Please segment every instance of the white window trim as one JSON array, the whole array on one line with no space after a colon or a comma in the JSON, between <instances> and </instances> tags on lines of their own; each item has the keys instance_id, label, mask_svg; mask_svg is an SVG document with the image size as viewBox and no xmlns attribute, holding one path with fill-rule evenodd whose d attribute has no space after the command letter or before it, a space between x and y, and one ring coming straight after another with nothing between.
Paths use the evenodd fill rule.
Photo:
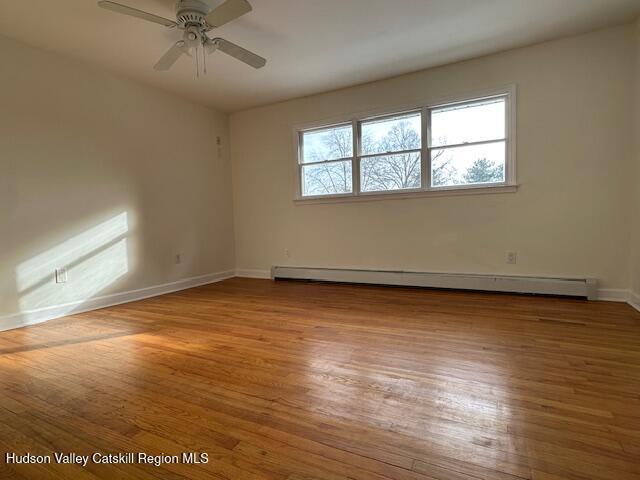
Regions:
<instances>
[{"instance_id":1,"label":"white window trim","mask_svg":"<svg viewBox=\"0 0 640 480\"><path fill-rule=\"evenodd\" d=\"M516 181L516 84L512 85L424 102L420 105L413 104L354 114L325 121L321 121L295 126L293 130L295 170L295 193L294 202L298 204L308 204L354 202L378 200L415 198L419 197L508 193L516 192L518 188ZM489 184L477 184L431 187L430 171L430 110L437 107L459 103L466 103L497 96L505 96L507 100L505 128L506 132L505 182ZM422 125L421 172L421 187L416 189L366 192L360 192L360 163L361 157L358 143L360 139L360 125L363 121L408 113L414 111L421 111ZM333 194L309 196L302 196L302 164L300 160L302 151L302 132L349 124L353 127L353 156L342 160L352 160L352 192L341 194Z\"/></svg>"}]
</instances>

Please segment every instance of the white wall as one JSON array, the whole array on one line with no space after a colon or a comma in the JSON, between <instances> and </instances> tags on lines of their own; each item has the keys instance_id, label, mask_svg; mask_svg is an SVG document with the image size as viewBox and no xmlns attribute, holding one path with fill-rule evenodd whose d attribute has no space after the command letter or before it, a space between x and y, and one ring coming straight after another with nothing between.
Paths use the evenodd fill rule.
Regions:
<instances>
[{"instance_id":1,"label":"white wall","mask_svg":"<svg viewBox=\"0 0 640 480\"><path fill-rule=\"evenodd\" d=\"M629 289L630 214L631 184L628 179L632 153L631 109L634 29L628 25L520 49L346 89L231 114L231 133L237 268L266 271L271 265L333 266L454 272L497 273L597 277L605 289ZM428 103L437 99L513 83L518 85L518 193L514 193L296 206L293 201L295 172L292 130L294 125L408 103ZM505 251L518 250L518 265L505 265Z\"/></svg>"},{"instance_id":2,"label":"white wall","mask_svg":"<svg viewBox=\"0 0 640 480\"><path fill-rule=\"evenodd\" d=\"M640 310L640 18L636 21L635 28L635 75L634 79L635 99L635 113L634 130L632 134L635 141L634 160L634 168L633 173L630 177L633 185L632 216L631 259L631 281L632 301Z\"/></svg>"},{"instance_id":3,"label":"white wall","mask_svg":"<svg viewBox=\"0 0 640 480\"><path fill-rule=\"evenodd\" d=\"M234 244L227 116L46 52L0 37L0 57L3 63L0 84L0 317L75 301L71 311L93 297L147 287L234 268ZM56 285L52 277L55 267L69 266L68 284ZM182 263L175 264L175 254L182 254ZM216 147L216 136L221 137L222 147Z\"/></svg>"}]
</instances>

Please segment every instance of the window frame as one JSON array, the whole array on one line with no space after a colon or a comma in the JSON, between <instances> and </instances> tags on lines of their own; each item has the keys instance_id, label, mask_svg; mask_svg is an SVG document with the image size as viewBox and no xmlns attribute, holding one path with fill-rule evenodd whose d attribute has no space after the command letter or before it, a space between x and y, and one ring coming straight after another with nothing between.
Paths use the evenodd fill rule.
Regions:
<instances>
[{"instance_id":1,"label":"window frame","mask_svg":"<svg viewBox=\"0 0 640 480\"><path fill-rule=\"evenodd\" d=\"M297 181L298 185L297 192L297 199L324 198L342 198L352 196L355 191L354 173L356 152L355 148L358 142L356 139L356 132L353 128L353 121L345 121L301 130L297 130L297 134L298 142L296 159L297 167ZM305 166L318 165L332 163L344 162L345 161L351 161L352 177L352 192L317 195L303 195L303 170ZM323 160L312 162L304 162L304 146L303 139L304 133L309 133L347 126L351 124L352 130L352 156L342 158L327 160Z\"/></svg>"},{"instance_id":2,"label":"window frame","mask_svg":"<svg viewBox=\"0 0 640 480\"><path fill-rule=\"evenodd\" d=\"M429 196L435 196L516 192L518 187L516 180L516 85L509 85L504 87L422 102L421 105L411 104L375 111L363 112L331 120L298 126L294 127L295 163L296 169L295 180L295 203L320 203L361 201ZM431 147L431 112L435 109L448 106L470 104L496 97L505 97L505 139L463 143L458 146L466 146L505 141L505 182L454 185L444 186L431 186L431 153L432 149L451 148L455 145ZM361 162L362 158L381 156L386 154L361 155L360 142L363 122L395 117L420 111L421 117L421 148L396 153L419 151L421 156L421 184L419 188L364 192L360 191ZM353 140L352 157L328 161L303 163L303 133L347 125L351 123ZM352 178L352 191L347 193L303 196L303 166L341 161L351 160Z\"/></svg>"},{"instance_id":3,"label":"window frame","mask_svg":"<svg viewBox=\"0 0 640 480\"><path fill-rule=\"evenodd\" d=\"M423 191L422 185L424 180L423 175L424 161L423 157L425 148L424 123L422 108L416 108L407 110L362 118L357 120L357 129L356 133L358 138L358 149L356 153L356 163L353 175L358 177L357 180L358 192L357 196L373 196L381 194L387 195L394 193L412 193ZM363 158L367 158L382 157L386 155L394 155L412 152L420 152L421 158L420 162L421 168L421 186L417 188L371 191L361 191L360 187L361 177L361 162ZM362 131L362 124L368 122L375 120L385 120L412 114L413 113L420 113L421 125L421 145L420 149L401 150L393 152L388 152L362 155L361 148L360 142Z\"/></svg>"}]
</instances>

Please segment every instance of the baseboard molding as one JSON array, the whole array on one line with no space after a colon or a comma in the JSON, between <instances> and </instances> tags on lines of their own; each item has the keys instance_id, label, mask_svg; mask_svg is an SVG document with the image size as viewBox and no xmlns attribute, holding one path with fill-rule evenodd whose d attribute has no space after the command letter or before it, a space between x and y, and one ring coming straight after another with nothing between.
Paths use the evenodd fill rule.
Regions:
<instances>
[{"instance_id":1,"label":"baseboard molding","mask_svg":"<svg viewBox=\"0 0 640 480\"><path fill-rule=\"evenodd\" d=\"M640 293L630 292L629 296L629 300L628 303L637 310L640 311Z\"/></svg>"},{"instance_id":2,"label":"baseboard molding","mask_svg":"<svg viewBox=\"0 0 640 480\"><path fill-rule=\"evenodd\" d=\"M268 270L246 269L238 269L234 272L236 277L247 278L271 279L271 272Z\"/></svg>"},{"instance_id":3,"label":"baseboard molding","mask_svg":"<svg viewBox=\"0 0 640 480\"><path fill-rule=\"evenodd\" d=\"M45 322L57 318L135 301L221 281L235 276L235 271L224 271L183 279L177 281L124 292L101 296L85 300L33 310L21 312L8 316L0 317L0 331L3 331Z\"/></svg>"},{"instance_id":4,"label":"baseboard molding","mask_svg":"<svg viewBox=\"0 0 640 480\"><path fill-rule=\"evenodd\" d=\"M597 294L597 300L601 301L624 302L628 302L630 298L630 294L629 290L623 289L598 289Z\"/></svg>"},{"instance_id":5,"label":"baseboard molding","mask_svg":"<svg viewBox=\"0 0 640 480\"><path fill-rule=\"evenodd\" d=\"M267 279L272 278L272 272L267 270L251 269L238 269L234 271L226 271L182 279L177 281L124 292L101 296L86 300L17 313L8 316L0 317L0 332L13 329L45 322L53 319L145 299L216 282L235 277ZM621 289L597 289L597 300L606 301L626 302L640 312L640 294Z\"/></svg>"}]
</instances>

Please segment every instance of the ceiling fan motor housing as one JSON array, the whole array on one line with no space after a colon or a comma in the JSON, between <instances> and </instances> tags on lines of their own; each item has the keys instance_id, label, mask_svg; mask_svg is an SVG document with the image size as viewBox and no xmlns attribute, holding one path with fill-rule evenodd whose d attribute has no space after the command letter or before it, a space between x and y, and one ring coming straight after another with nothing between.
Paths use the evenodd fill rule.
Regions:
<instances>
[{"instance_id":1,"label":"ceiling fan motor housing","mask_svg":"<svg viewBox=\"0 0 640 480\"><path fill-rule=\"evenodd\" d=\"M191 26L195 26L203 28L207 26L205 18L208 13L212 10L209 4L204 1L198 0L179 0L176 5L176 14L177 22L180 28L186 28Z\"/></svg>"}]
</instances>

